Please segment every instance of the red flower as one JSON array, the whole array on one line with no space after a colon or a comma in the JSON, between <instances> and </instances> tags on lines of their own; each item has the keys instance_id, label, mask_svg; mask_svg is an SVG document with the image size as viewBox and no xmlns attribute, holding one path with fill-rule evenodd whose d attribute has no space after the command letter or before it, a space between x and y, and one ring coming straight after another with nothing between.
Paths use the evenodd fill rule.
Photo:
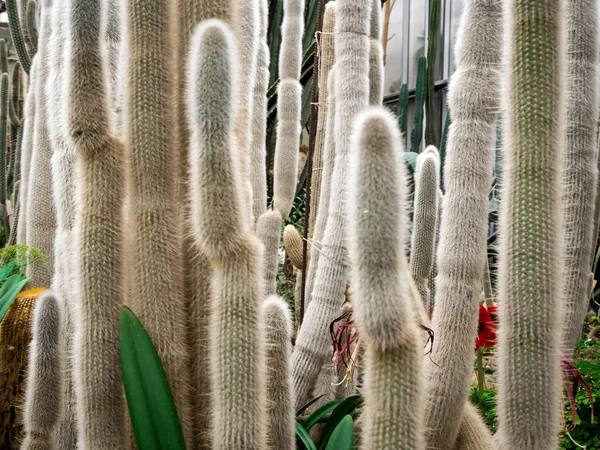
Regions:
<instances>
[{"instance_id":1,"label":"red flower","mask_svg":"<svg viewBox=\"0 0 600 450\"><path fill-rule=\"evenodd\" d=\"M489 348L496 345L496 329L497 307L495 306L484 307L483 305L480 305L479 310L479 319L477 339L476 338L475 347L476 352L481 347Z\"/></svg>"}]
</instances>

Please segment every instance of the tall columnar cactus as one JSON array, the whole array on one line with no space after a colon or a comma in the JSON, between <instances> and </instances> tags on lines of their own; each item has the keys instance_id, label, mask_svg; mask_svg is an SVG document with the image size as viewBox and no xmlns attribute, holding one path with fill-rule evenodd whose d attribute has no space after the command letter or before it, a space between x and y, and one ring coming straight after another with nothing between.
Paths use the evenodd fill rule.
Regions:
<instances>
[{"instance_id":1,"label":"tall columnar cactus","mask_svg":"<svg viewBox=\"0 0 600 450\"><path fill-rule=\"evenodd\" d=\"M35 90L36 112L34 124L33 141L33 150L31 155L26 204L27 210L26 233L26 244L39 249L43 253L48 256L48 264L35 264L27 266L27 273L31 278L31 286L36 287L50 287L54 268L53 248L56 231L56 212L52 198L52 188L51 165L52 148L49 138L47 122L48 107L44 93L45 83L51 72L50 61L50 40L52 29L55 25L52 21L52 0L44 0L41 11L40 43L37 55L38 63L36 79L34 85L29 88Z\"/></svg>"},{"instance_id":2,"label":"tall columnar cactus","mask_svg":"<svg viewBox=\"0 0 600 450\"><path fill-rule=\"evenodd\" d=\"M7 185L10 190L9 194L14 191L14 185L19 178L17 168L20 157L19 134L22 133L21 127L22 123L21 116L21 106L19 102L21 78L21 65L17 60L12 67L10 77L10 94L8 106L10 145L10 157L9 164L7 168ZM13 204L14 206L17 197L13 197Z\"/></svg>"},{"instance_id":3,"label":"tall columnar cactus","mask_svg":"<svg viewBox=\"0 0 600 450\"><path fill-rule=\"evenodd\" d=\"M317 270L322 247L322 243L329 216L329 208L331 193L331 185L335 161L336 146L335 139L335 108L336 104L335 87L335 66L332 66L328 79L327 100L328 107L327 112L325 136L325 142L323 152L323 157L322 178L319 198L318 209L314 212L316 216L316 221L311 240L311 247L315 247L310 253L311 256L308 268L308 275L305 289L306 295L305 302L308 307L312 298L312 288Z\"/></svg>"},{"instance_id":4,"label":"tall columnar cactus","mask_svg":"<svg viewBox=\"0 0 600 450\"><path fill-rule=\"evenodd\" d=\"M564 266L563 213L560 202L563 184L564 146L563 57L564 21L561 0L510 0L506 5L509 16L507 36L507 94L504 105L506 112L503 119L505 146L505 154L500 225L503 232L500 248L499 273L499 296L500 300L498 342L498 408L499 420L498 441L502 449L557 449L561 407L561 334L563 330ZM452 107L453 127L460 120L458 111Z\"/></svg>"},{"instance_id":5,"label":"tall columnar cactus","mask_svg":"<svg viewBox=\"0 0 600 450\"><path fill-rule=\"evenodd\" d=\"M23 34L26 27L25 16L26 16L24 8L20 11L16 0L6 0L6 6L8 15L8 19L11 36L21 64L25 72L29 75L32 62L28 52ZM21 2L21 5L25 6L25 2Z\"/></svg>"},{"instance_id":6,"label":"tall columnar cactus","mask_svg":"<svg viewBox=\"0 0 600 450\"><path fill-rule=\"evenodd\" d=\"M263 244L264 248L264 261L263 265L264 291L265 295L271 295L276 293L276 279L278 263L278 254L281 237L281 233L282 219L279 210L272 210L264 213L258 220L256 224L256 234Z\"/></svg>"},{"instance_id":7,"label":"tall columnar cactus","mask_svg":"<svg viewBox=\"0 0 600 450\"><path fill-rule=\"evenodd\" d=\"M266 379L268 403L267 408L268 425L267 448L275 450L295 450L295 421L293 393L290 365L290 361L292 349L290 338L292 329L290 310L286 302L278 296L274 295L266 298L261 307L265 330L266 354L266 362L267 366Z\"/></svg>"},{"instance_id":8,"label":"tall columnar cactus","mask_svg":"<svg viewBox=\"0 0 600 450\"><path fill-rule=\"evenodd\" d=\"M21 3L25 4L25 21L23 31L23 35L26 43L29 48L29 53L32 59L37 52L38 42L37 23L36 23L38 8L38 3L34 0L22 0Z\"/></svg>"},{"instance_id":9,"label":"tall columnar cactus","mask_svg":"<svg viewBox=\"0 0 600 450\"><path fill-rule=\"evenodd\" d=\"M439 155L435 147L429 146L417 159L417 168L416 172L414 210L410 265L410 273L418 289L426 310L429 310L429 293L428 284L431 273L436 252L439 205Z\"/></svg>"},{"instance_id":10,"label":"tall columnar cactus","mask_svg":"<svg viewBox=\"0 0 600 450\"><path fill-rule=\"evenodd\" d=\"M280 80L278 88L277 109L278 120L277 129L277 138L274 161L274 175L273 188L274 194L273 207L281 212L282 218L286 219L291 210L295 195L298 166L298 159L301 131L301 101L302 87L299 83L302 59L302 38L304 30L304 0L284 0L284 16L281 31L282 36L279 60L279 72Z\"/></svg>"},{"instance_id":11,"label":"tall columnar cactus","mask_svg":"<svg viewBox=\"0 0 600 450\"><path fill-rule=\"evenodd\" d=\"M327 119L331 105L329 100L331 100L328 89L328 80L330 71L333 66L335 53L334 44L335 8L335 1L330 1L326 4L323 19L323 27L319 43L320 52L319 57L319 76L318 85L319 89L318 93L319 111L316 132L312 166L311 185L310 207L309 226L309 236L313 237L315 233L315 229L319 208L322 183L325 169L324 164L324 158L326 138Z\"/></svg>"},{"instance_id":12,"label":"tall columnar cactus","mask_svg":"<svg viewBox=\"0 0 600 450\"><path fill-rule=\"evenodd\" d=\"M471 404L467 402L464 409L460 426L454 448L454 450L496 450L497 446L489 429L480 417L476 408Z\"/></svg>"},{"instance_id":13,"label":"tall columnar cactus","mask_svg":"<svg viewBox=\"0 0 600 450\"><path fill-rule=\"evenodd\" d=\"M369 109L357 119L353 143L353 165L350 172L349 214L350 234L349 245L353 274L353 285L355 289L353 315L366 350L364 390L365 400L362 430L362 449L424 449L423 428L422 349L417 325L411 313L408 264L404 251L404 239L407 222L404 203L405 179L400 136L394 119L384 109Z\"/></svg>"},{"instance_id":14,"label":"tall columnar cactus","mask_svg":"<svg viewBox=\"0 0 600 450\"><path fill-rule=\"evenodd\" d=\"M66 54L70 59L64 63L68 66L65 96L65 105L68 143L76 149L76 206L75 229L77 300L74 304L73 315L75 331L73 345L74 376L76 393L78 430L78 448L108 449L125 448L125 407L122 389L119 349L119 310L125 299L122 274L123 248L122 214L124 191L125 146L110 134L109 100L106 90L105 73L108 69L101 53L101 5L99 1L87 0L69 0L67 7L70 14Z\"/></svg>"},{"instance_id":15,"label":"tall columnar cactus","mask_svg":"<svg viewBox=\"0 0 600 450\"><path fill-rule=\"evenodd\" d=\"M565 187L562 194L563 216L565 220L565 296L566 319L562 342L563 350L570 355L578 341L589 303L588 280L591 268L590 263L594 249L595 239L593 226L594 202L590 200L590 196L594 196L599 174L596 163L597 127L597 99L596 78L598 58L598 30L597 3L589 0L565 0L566 50L566 112L566 142L563 168L564 166Z\"/></svg>"},{"instance_id":16,"label":"tall columnar cactus","mask_svg":"<svg viewBox=\"0 0 600 450\"><path fill-rule=\"evenodd\" d=\"M108 0L103 6L103 14L102 23L104 39L106 44L107 56L109 71L109 78L110 96L111 102L110 109L113 114L113 126L116 132L121 131L122 120L123 86L123 79L125 75L125 71L124 62L126 58L122 54L122 50L124 46L123 34L124 34L123 14L126 6L118 0Z\"/></svg>"},{"instance_id":17,"label":"tall columnar cactus","mask_svg":"<svg viewBox=\"0 0 600 450\"><path fill-rule=\"evenodd\" d=\"M54 0L52 12L52 21L54 25L50 39L49 62L51 68L48 78L45 82L45 93L47 105L47 124L52 151L51 163L53 200L55 205L57 226L54 244L54 262L55 270L52 281L52 287L62 304L62 343L64 347L65 363L64 380L62 396L63 405L62 409L63 413L59 423L56 435L56 445L58 449L75 450L77 443L76 408L75 390L72 359L73 343L73 310L77 293L75 276L76 270L74 235L75 217L75 150L68 138L64 124L66 112L64 107L67 87L65 83L67 69L64 55L66 38L65 33L68 17L66 0Z\"/></svg>"},{"instance_id":18,"label":"tall columnar cactus","mask_svg":"<svg viewBox=\"0 0 600 450\"><path fill-rule=\"evenodd\" d=\"M296 270L296 282L294 294L294 311L295 315L294 320L294 331L296 333L300 322L301 296L304 263L303 252L303 240L302 236L295 226L290 224L285 227L283 235L283 241L286 252L292 265Z\"/></svg>"},{"instance_id":19,"label":"tall columnar cactus","mask_svg":"<svg viewBox=\"0 0 600 450\"><path fill-rule=\"evenodd\" d=\"M211 347L210 362L214 425L212 431L214 449L246 448L251 449L263 448L266 437L265 393L263 332L259 308L262 297L261 244L249 230L250 225L245 218L245 196L239 178L233 119L235 81L235 44L231 31L222 21L210 20L202 23L194 34L190 55L188 79L188 111L192 134L190 160L191 173L190 184L192 221L194 237L204 253L209 256L213 272L212 285L212 310L210 336Z\"/></svg>"},{"instance_id":20,"label":"tall columnar cactus","mask_svg":"<svg viewBox=\"0 0 600 450\"><path fill-rule=\"evenodd\" d=\"M0 160L0 220L6 219L7 193L6 175L7 171L6 164L6 149L7 127L8 97L9 81L7 73L3 73L0 77Z\"/></svg>"},{"instance_id":21,"label":"tall columnar cactus","mask_svg":"<svg viewBox=\"0 0 600 450\"><path fill-rule=\"evenodd\" d=\"M502 50L502 2L497 0L471 0L466 3L459 28L456 49L457 66L449 91L449 106L454 117L450 131L445 169L446 194L443 201L438 258L438 276L432 328L435 334L435 344L430 358L426 359L426 371L428 375L425 423L427 444L430 448L445 449L452 448L459 429L461 412L466 402L473 368L474 346L478 323L478 308L483 270L487 249L488 197L491 181L491 167L494 149L496 114L499 108L500 65Z\"/></svg>"},{"instance_id":22,"label":"tall columnar cactus","mask_svg":"<svg viewBox=\"0 0 600 450\"><path fill-rule=\"evenodd\" d=\"M369 104L374 106L381 105L383 98L383 86L384 74L383 51L380 39L381 5L380 0L372 0L372 7L369 38L370 40L369 63L369 77L370 85Z\"/></svg>"},{"instance_id":23,"label":"tall columnar cactus","mask_svg":"<svg viewBox=\"0 0 600 450\"><path fill-rule=\"evenodd\" d=\"M253 96L252 127L251 144L249 150L249 174L252 191L252 216L256 220L266 212L267 202L266 171L266 118L267 100L266 95L268 90L270 53L267 41L268 15L268 0L259 0L258 18L259 32L256 67L256 76L254 81Z\"/></svg>"},{"instance_id":24,"label":"tall columnar cactus","mask_svg":"<svg viewBox=\"0 0 600 450\"><path fill-rule=\"evenodd\" d=\"M24 414L25 437L21 450L52 450L62 448L56 446L55 431L61 413L63 372L61 349L61 318L62 314L59 301L54 293L48 290L39 296L35 306L32 324L32 339L29 350L29 357Z\"/></svg>"},{"instance_id":25,"label":"tall columnar cactus","mask_svg":"<svg viewBox=\"0 0 600 450\"><path fill-rule=\"evenodd\" d=\"M187 337L187 316L183 288L183 268L178 253L181 249L182 231L178 214L179 208L175 201L179 176L179 153L172 149L176 119L175 110L176 78L172 75L175 68L175 54L171 51L174 36L170 27L174 22L177 4L173 2L163 5L152 0L129 2L127 10L127 37L126 52L129 56L125 93L126 115L124 126L128 152L129 184L131 204L129 208L129 221L132 251L136 258L128 269L129 305L144 325L156 348L165 370L179 415L186 442L192 444L190 375L189 371L190 353Z\"/></svg>"},{"instance_id":26,"label":"tall columnar cactus","mask_svg":"<svg viewBox=\"0 0 600 450\"><path fill-rule=\"evenodd\" d=\"M360 110L368 104L369 96L369 41L368 37L372 0L338 0L336 9L335 48L336 57L335 82L336 99L335 118L336 159L331 184L332 199L329 208L330 214L324 234L319 265L312 290L311 302L296 341L293 357L293 375L297 406L306 403L323 364L330 357L331 343L328 328L330 323L337 317L344 301L349 273L347 247L347 234L348 220L345 214L347 198L348 156L350 137L354 119Z\"/></svg>"},{"instance_id":27,"label":"tall columnar cactus","mask_svg":"<svg viewBox=\"0 0 600 450\"><path fill-rule=\"evenodd\" d=\"M17 230L17 241L22 244L26 244L27 204L29 181L29 176L31 164L31 158L34 146L33 140L33 136L36 112L36 94L35 85L37 78L37 60L34 60L32 64L29 78L30 82L30 86L25 101L24 110L23 137L21 145L21 149L20 178L21 182L20 197L20 218Z\"/></svg>"},{"instance_id":28,"label":"tall columnar cactus","mask_svg":"<svg viewBox=\"0 0 600 450\"><path fill-rule=\"evenodd\" d=\"M420 152L423 134L424 107L427 91L427 82L426 75L427 61L425 56L420 56L418 60L418 67L415 94L415 107L413 129L411 132L411 151L416 153Z\"/></svg>"}]
</instances>

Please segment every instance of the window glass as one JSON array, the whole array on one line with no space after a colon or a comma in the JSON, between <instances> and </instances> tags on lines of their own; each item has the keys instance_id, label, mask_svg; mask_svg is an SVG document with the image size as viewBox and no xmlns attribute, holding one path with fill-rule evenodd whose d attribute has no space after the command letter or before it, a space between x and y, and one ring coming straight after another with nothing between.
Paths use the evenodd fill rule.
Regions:
<instances>
[{"instance_id":1,"label":"window glass","mask_svg":"<svg viewBox=\"0 0 600 450\"><path fill-rule=\"evenodd\" d=\"M412 88L416 86L416 82L418 67L418 61L419 57L425 54L425 32L426 10L426 1L422 0L410 0L410 19L409 48L409 88Z\"/></svg>"},{"instance_id":2,"label":"window glass","mask_svg":"<svg viewBox=\"0 0 600 450\"><path fill-rule=\"evenodd\" d=\"M386 9L390 4L391 8L389 12L389 23L387 36L384 35L385 27L382 27L383 30L381 38L385 50L385 40L388 39L385 60L385 70L384 95L394 94L400 92L402 69L402 60L403 56L402 47L403 25L403 4L404 0L387 0L382 12L382 20L385 24L386 18Z\"/></svg>"}]
</instances>

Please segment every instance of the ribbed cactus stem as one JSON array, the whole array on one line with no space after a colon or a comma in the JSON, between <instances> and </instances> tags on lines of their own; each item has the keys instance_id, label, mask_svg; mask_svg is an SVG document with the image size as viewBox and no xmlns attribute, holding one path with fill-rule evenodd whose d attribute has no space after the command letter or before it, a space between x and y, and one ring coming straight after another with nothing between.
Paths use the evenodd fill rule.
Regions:
<instances>
[{"instance_id":1,"label":"ribbed cactus stem","mask_svg":"<svg viewBox=\"0 0 600 450\"><path fill-rule=\"evenodd\" d=\"M335 53L334 44L335 10L336 1L330 1L326 4L323 19L323 29L320 39L319 45L320 49L319 62L319 90L318 94L319 110L312 167L310 206L311 213L309 217L309 236L314 238L321 194L320 194L325 171L324 158L326 138L327 120L329 113L329 109L333 110L333 105L330 104L330 97L328 87L329 74L333 66Z\"/></svg>"},{"instance_id":2,"label":"ribbed cactus stem","mask_svg":"<svg viewBox=\"0 0 600 450\"><path fill-rule=\"evenodd\" d=\"M55 440L54 432L61 414L62 402L63 355L61 355L61 318L62 314L59 300L53 292L47 291L40 295L35 305L32 324L32 339L29 350L29 356L24 415L25 439L20 449L25 450L58 450Z\"/></svg>"},{"instance_id":3,"label":"ribbed cactus stem","mask_svg":"<svg viewBox=\"0 0 600 450\"><path fill-rule=\"evenodd\" d=\"M7 128L8 97L9 81L7 73L3 73L0 77L0 149L3 149L0 152L0 208L2 213L0 220L4 220L6 213L6 202L7 198L6 181L6 154Z\"/></svg>"},{"instance_id":4,"label":"ribbed cactus stem","mask_svg":"<svg viewBox=\"0 0 600 450\"><path fill-rule=\"evenodd\" d=\"M23 136L21 148L20 168L21 192L20 196L21 200L19 224L17 230L17 243L26 244L27 203L28 195L29 177L31 162L31 157L33 150L33 136L36 111L36 94L35 85L37 78L37 59L32 64L29 78L30 86L26 98L24 108L25 112L24 117L24 123L22 124L23 132Z\"/></svg>"},{"instance_id":5,"label":"ribbed cactus stem","mask_svg":"<svg viewBox=\"0 0 600 450\"><path fill-rule=\"evenodd\" d=\"M284 247L292 265L297 269L302 269L303 265L303 240L302 236L295 226L290 224L285 227L283 237Z\"/></svg>"},{"instance_id":6,"label":"ribbed cactus stem","mask_svg":"<svg viewBox=\"0 0 600 450\"><path fill-rule=\"evenodd\" d=\"M11 36L15 46L20 62L25 72L29 74L32 63L28 54L23 35L22 29L26 22L21 20L20 16L25 16L19 10L17 3L17 0L7 0L6 5L9 25Z\"/></svg>"},{"instance_id":7,"label":"ribbed cactus stem","mask_svg":"<svg viewBox=\"0 0 600 450\"><path fill-rule=\"evenodd\" d=\"M7 73L9 72L8 63L7 51L6 42L4 39L0 39L0 69L1 73Z\"/></svg>"},{"instance_id":8,"label":"ribbed cactus stem","mask_svg":"<svg viewBox=\"0 0 600 450\"><path fill-rule=\"evenodd\" d=\"M29 1L22 0L22 3L26 3L26 7L25 11L26 19L24 24L23 33L26 42L29 47L29 52L32 57L37 53L38 41L37 25L36 21L38 6L36 0L27 0Z\"/></svg>"},{"instance_id":9,"label":"ribbed cactus stem","mask_svg":"<svg viewBox=\"0 0 600 450\"><path fill-rule=\"evenodd\" d=\"M455 445L453 450L497 450L497 445L489 429L480 417L476 408L471 404L467 402L464 409L460 426Z\"/></svg>"},{"instance_id":10,"label":"ribbed cactus stem","mask_svg":"<svg viewBox=\"0 0 600 450\"><path fill-rule=\"evenodd\" d=\"M429 146L417 159L417 167L415 179L415 194L410 266L410 273L418 288L426 309L429 302L428 282L433 266L436 251L439 204L439 155L435 146Z\"/></svg>"},{"instance_id":11,"label":"ribbed cactus stem","mask_svg":"<svg viewBox=\"0 0 600 450\"><path fill-rule=\"evenodd\" d=\"M281 214L276 210L271 210L264 213L258 220L256 226L256 235L264 245L264 262L263 266L264 290L264 295L271 295L276 293L276 277L277 273L279 245L281 240L281 231L282 221Z\"/></svg>"},{"instance_id":12,"label":"ribbed cactus stem","mask_svg":"<svg viewBox=\"0 0 600 450\"><path fill-rule=\"evenodd\" d=\"M504 124L505 154L500 228L503 232L500 248L499 271L499 295L500 299L498 341L498 408L499 426L497 437L501 449L546 450L557 449L561 410L561 335L563 328L564 280L566 276L564 265L564 217L560 202L563 184L564 111L563 90L564 82L563 57L564 21L562 0L511 0L505 5L508 13L506 87ZM453 126L457 120L457 111L452 109Z\"/></svg>"},{"instance_id":13,"label":"ribbed cactus stem","mask_svg":"<svg viewBox=\"0 0 600 450\"><path fill-rule=\"evenodd\" d=\"M260 242L249 231L249 224L245 217L246 208L244 192L239 177L233 118L235 86L235 47L233 35L225 23L218 20L210 20L202 23L195 32L191 47L188 77L188 109L192 134L190 159L191 175L190 181L192 224L194 238L210 259L213 272L212 287L212 310L210 334L211 349L210 362L213 407L212 448L217 450L238 448L263 449L266 437L266 414L264 368L264 339L259 307L262 297L262 255Z\"/></svg>"},{"instance_id":14,"label":"ribbed cactus stem","mask_svg":"<svg viewBox=\"0 0 600 450\"><path fill-rule=\"evenodd\" d=\"M336 58L335 90L337 94L335 112L335 128L336 156L331 185L332 196L329 211L333 212L329 217L324 234L319 265L312 290L312 296L301 328L297 338L293 356L293 373L296 398L296 406L300 406L307 401L323 364L330 357L331 345L329 333L329 325L339 314L340 308L344 302L349 273L347 247L347 235L348 219L344 213L346 209L348 181L348 155L351 134L355 117L369 102L369 41L368 37L372 0L338 0L336 8L335 48Z\"/></svg>"},{"instance_id":15,"label":"ribbed cactus stem","mask_svg":"<svg viewBox=\"0 0 600 450\"><path fill-rule=\"evenodd\" d=\"M279 70L280 82L278 87L277 110L278 119L277 130L277 138L274 161L274 179L273 184L274 198L273 202L274 208L280 211L284 220L288 216L291 210L295 195L298 166L298 159L301 131L301 101L302 87L299 82L300 76L302 52L302 39L304 31L304 0L284 0L284 15L281 32L282 36L279 60Z\"/></svg>"},{"instance_id":16,"label":"ribbed cactus stem","mask_svg":"<svg viewBox=\"0 0 600 450\"><path fill-rule=\"evenodd\" d=\"M33 150L31 156L30 169L27 192L27 205L26 244L39 249L44 254L48 256L48 264L35 264L27 266L27 273L31 278L31 287L49 287L51 283L54 267L53 249L56 230L56 213L52 198L51 158L52 152L47 123L48 106L44 93L45 83L51 73L50 60L50 39L52 30L55 25L52 21L53 0L44 0L41 9L40 44L36 59L38 60L37 74L35 82L29 89L36 89L36 112L33 136Z\"/></svg>"},{"instance_id":17,"label":"ribbed cactus stem","mask_svg":"<svg viewBox=\"0 0 600 450\"><path fill-rule=\"evenodd\" d=\"M566 52L566 142L563 167L564 171L565 188L562 194L563 216L565 220L565 301L566 319L562 342L563 350L570 355L579 339L583 322L589 306L588 279L591 268L590 263L595 246L594 225L594 203L590 198L596 194L595 189L598 178L598 171L596 163L597 127L597 85L598 37L597 3L590 0L565 0Z\"/></svg>"},{"instance_id":18,"label":"ribbed cactus stem","mask_svg":"<svg viewBox=\"0 0 600 450\"><path fill-rule=\"evenodd\" d=\"M474 345L478 322L478 311L484 262L487 250L488 216L488 196L491 182L496 116L499 109L500 87L500 67L502 51L502 2L498 0L470 0L465 5L459 28L455 52L457 64L449 91L449 104L453 117L448 143L448 153L444 169L446 192L443 202L438 257L437 289L432 327L435 334L435 344L430 358L425 360L428 375L425 426L428 449L449 449L453 447L459 429L461 412L467 400L473 367Z\"/></svg>"},{"instance_id":19,"label":"ribbed cactus stem","mask_svg":"<svg viewBox=\"0 0 600 450\"><path fill-rule=\"evenodd\" d=\"M400 138L395 120L384 109L368 109L357 119L352 148L353 164L350 171L349 214L349 245L353 274L353 315L366 350L364 391L365 401L362 430L362 449L424 449L423 428L423 394L421 374L422 351L417 324L411 313L408 264L404 251L404 239L407 220L404 203L405 179Z\"/></svg>"},{"instance_id":20,"label":"ribbed cactus stem","mask_svg":"<svg viewBox=\"0 0 600 450\"><path fill-rule=\"evenodd\" d=\"M266 375L266 380L268 404L267 410L268 422L267 448L275 450L295 450L295 421L293 391L290 366L291 366L291 335L292 327L290 310L286 302L280 297L274 295L267 297L261 307L265 330L265 339L266 345L265 349L267 370Z\"/></svg>"},{"instance_id":21,"label":"ribbed cactus stem","mask_svg":"<svg viewBox=\"0 0 600 450\"><path fill-rule=\"evenodd\" d=\"M373 106L381 105L383 98L383 85L384 75L383 50L380 39L381 15L381 4L380 0L372 0L372 6L369 39L370 39L369 64L369 77L370 85L369 104Z\"/></svg>"},{"instance_id":22,"label":"ribbed cactus stem","mask_svg":"<svg viewBox=\"0 0 600 450\"><path fill-rule=\"evenodd\" d=\"M252 129L252 134L249 155L249 173L252 190L252 215L256 221L266 211L267 203L266 170L266 132L267 94L269 79L269 69L270 55L267 40L268 16L268 0L259 0L259 34L256 67L256 76L254 81L253 96Z\"/></svg>"},{"instance_id":23,"label":"ribbed cactus stem","mask_svg":"<svg viewBox=\"0 0 600 450\"><path fill-rule=\"evenodd\" d=\"M67 34L67 86L65 106L69 143L74 146L76 155L76 210L74 247L78 250L76 260L77 300L74 304L74 322L73 358L77 408L78 448L109 450L125 448L125 408L121 376L119 349L119 310L125 299L122 274L123 252L122 210L123 206L125 169L124 145L109 134L110 124L105 76L106 64L101 53L101 5L99 1L87 0L69 0L67 9L70 14L70 28Z\"/></svg>"}]
</instances>

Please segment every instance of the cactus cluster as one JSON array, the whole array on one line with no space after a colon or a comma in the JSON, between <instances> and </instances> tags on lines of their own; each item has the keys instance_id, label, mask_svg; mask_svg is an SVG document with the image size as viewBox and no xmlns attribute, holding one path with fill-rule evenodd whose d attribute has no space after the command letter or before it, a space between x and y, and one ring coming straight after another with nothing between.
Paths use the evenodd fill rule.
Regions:
<instances>
[{"instance_id":1,"label":"cactus cluster","mask_svg":"<svg viewBox=\"0 0 600 450\"><path fill-rule=\"evenodd\" d=\"M119 309L125 304L141 319L164 369L188 450L294 449L305 424L295 411L322 393L312 412L332 397L347 397L353 383L360 385L364 403L357 411L354 446L361 449L522 450L557 449L560 420L560 352L571 353L587 306L593 243L597 233L595 136L597 16L591 0L466 0L455 47L456 70L447 91L452 120L441 154L430 144L416 159L414 200L410 198L405 148L409 86L401 87L399 120L382 108L383 67L379 0L337 0L319 8L302 0L181 0L166 3L149 0L7 0L9 23L20 62L9 68L4 41L0 45L0 141L11 146L0 155L0 240L38 247L50 262L26 265L32 289L19 295L0 324L0 417L0 448L106 450L130 448L133 437L123 393L119 339ZM499 274L498 377L499 432L493 436L468 400L487 252L488 209L498 112L503 111L504 163L500 216ZM318 102L311 201L307 243L288 219L297 191L299 149L302 139L302 85L308 77L302 58L305 15L324 15L314 52L319 56ZM432 40L427 56L419 59L411 151L420 152L427 101L427 145L434 141L432 65L437 50ZM293 308L276 294L283 224L283 244L297 277ZM269 19L283 13L277 87L269 88ZM272 204L267 196L267 130L276 131ZM340 430L317 425L309 431L312 438L331 439ZM437 37L441 2L433 1L430 40ZM335 374L331 358L347 362L347 369ZM300 292L306 292L303 318Z\"/></svg>"}]
</instances>

